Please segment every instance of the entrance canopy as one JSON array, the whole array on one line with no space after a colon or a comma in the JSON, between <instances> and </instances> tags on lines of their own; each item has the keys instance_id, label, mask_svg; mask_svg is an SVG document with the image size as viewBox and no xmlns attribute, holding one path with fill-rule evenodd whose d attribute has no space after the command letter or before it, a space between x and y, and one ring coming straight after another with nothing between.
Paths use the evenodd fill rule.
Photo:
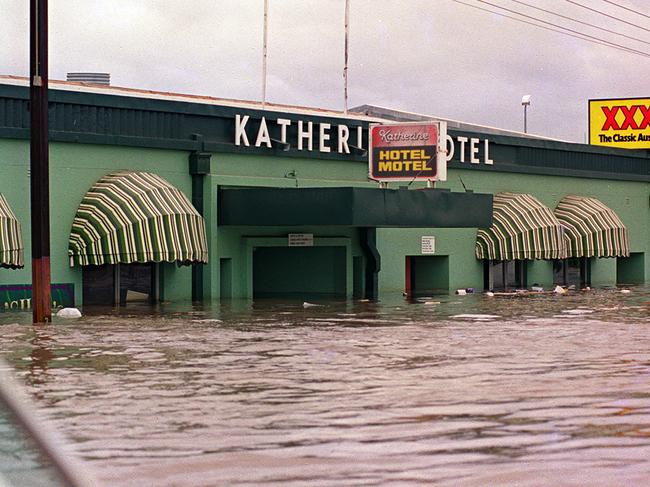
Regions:
<instances>
[{"instance_id":1,"label":"entrance canopy","mask_svg":"<svg viewBox=\"0 0 650 487\"><path fill-rule=\"evenodd\" d=\"M530 194L521 194L505 192L494 195L493 212L493 224L489 229L478 229L475 251L476 258L495 261L537 259L563 259L567 257L567 245L562 226L551 210Z\"/></svg>"},{"instance_id":2,"label":"entrance canopy","mask_svg":"<svg viewBox=\"0 0 650 487\"><path fill-rule=\"evenodd\" d=\"M161 177L151 173L122 171L105 176L86 193L79 207L73 223L69 241L70 265L94 265L141 262L160 262L207 263L208 254L204 220L184 194Z\"/></svg>"},{"instance_id":3,"label":"entrance canopy","mask_svg":"<svg viewBox=\"0 0 650 487\"><path fill-rule=\"evenodd\" d=\"M567 195L560 202L554 211L555 215L563 226L570 241L569 246L570 257L628 257L630 253L629 238L627 229L616 213L596 198L576 195Z\"/></svg>"},{"instance_id":4,"label":"entrance canopy","mask_svg":"<svg viewBox=\"0 0 650 487\"><path fill-rule=\"evenodd\" d=\"M453 193L447 190L435 189L418 190L339 187L321 188L224 188L220 190L219 203L219 225L282 226L324 226L393 227L428 227L467 228L487 226L491 225L492 209L492 195L471 193Z\"/></svg>"},{"instance_id":5,"label":"entrance canopy","mask_svg":"<svg viewBox=\"0 0 650 487\"><path fill-rule=\"evenodd\" d=\"M24 265L24 250L21 225L15 216L4 196L0 193L0 267L11 268L22 268Z\"/></svg>"}]
</instances>

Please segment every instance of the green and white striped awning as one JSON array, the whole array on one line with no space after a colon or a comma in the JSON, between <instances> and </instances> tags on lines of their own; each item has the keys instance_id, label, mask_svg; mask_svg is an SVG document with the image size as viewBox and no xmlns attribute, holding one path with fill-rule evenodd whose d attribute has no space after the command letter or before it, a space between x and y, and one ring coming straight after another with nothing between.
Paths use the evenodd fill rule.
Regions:
<instances>
[{"instance_id":1,"label":"green and white striped awning","mask_svg":"<svg viewBox=\"0 0 650 487\"><path fill-rule=\"evenodd\" d=\"M596 198L576 195L567 195L560 202L554 211L555 215L564 227L569 239L569 257L628 257L630 252L629 237L627 229L616 213Z\"/></svg>"},{"instance_id":2,"label":"green and white striped awning","mask_svg":"<svg viewBox=\"0 0 650 487\"><path fill-rule=\"evenodd\" d=\"M204 220L184 194L162 178L152 173L122 171L105 176L86 193L79 207L73 223L69 241L70 265L94 265L141 262L160 262L207 263L208 251Z\"/></svg>"},{"instance_id":3,"label":"green and white striped awning","mask_svg":"<svg viewBox=\"0 0 650 487\"><path fill-rule=\"evenodd\" d=\"M530 194L521 194L506 192L494 194L493 207L493 225L488 229L478 229L475 252L476 259L481 259L501 261L507 260L544 259L562 259L567 257L567 244L561 225L551 210Z\"/></svg>"},{"instance_id":4,"label":"green and white striped awning","mask_svg":"<svg viewBox=\"0 0 650 487\"><path fill-rule=\"evenodd\" d=\"M0 193L0 267L11 268L22 268L24 265L24 249L22 237L22 230L20 222L18 221L3 195Z\"/></svg>"}]
</instances>

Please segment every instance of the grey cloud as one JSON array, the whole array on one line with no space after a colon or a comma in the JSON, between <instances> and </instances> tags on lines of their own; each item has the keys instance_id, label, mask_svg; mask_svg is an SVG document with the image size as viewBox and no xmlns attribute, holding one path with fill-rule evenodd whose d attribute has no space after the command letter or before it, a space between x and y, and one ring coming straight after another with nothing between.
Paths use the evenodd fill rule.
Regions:
<instances>
[{"instance_id":1,"label":"grey cloud","mask_svg":"<svg viewBox=\"0 0 650 487\"><path fill-rule=\"evenodd\" d=\"M512 129L522 129L521 94L533 94L529 127L535 133L578 141L584 140L588 98L650 95L647 91L650 60L529 26L445 0L351 0L349 91L350 105L371 103ZM260 99L263 0L195 0L183 3L170 0L111 0L70 0L51 3L51 75L60 79L70 70L109 70L116 85L185 92L229 98ZM270 0L268 91L269 101L342 109L343 15L344 0ZM0 0L0 73L27 75L27 5L23 0ZM650 40L650 33L602 20L561 0L546 0L542 6ZM599 7L650 28L650 21L604 4ZM650 47L590 29L590 33L650 52ZM648 11L647 1L626 0L625 4ZM525 10L508 0L493 0L502 5ZM533 15L569 24L529 10ZM587 33L587 27L571 26ZM463 0L478 6L476 0Z\"/></svg>"}]
</instances>

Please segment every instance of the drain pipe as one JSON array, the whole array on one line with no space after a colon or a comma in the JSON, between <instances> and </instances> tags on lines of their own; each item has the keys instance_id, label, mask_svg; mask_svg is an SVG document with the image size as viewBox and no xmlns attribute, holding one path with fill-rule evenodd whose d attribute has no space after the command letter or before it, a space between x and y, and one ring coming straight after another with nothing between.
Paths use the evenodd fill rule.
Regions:
<instances>
[{"instance_id":1,"label":"drain pipe","mask_svg":"<svg viewBox=\"0 0 650 487\"><path fill-rule=\"evenodd\" d=\"M189 157L189 169L192 179L192 203L201 216L204 216L204 184L205 176L210 173L211 153L203 152L202 149L191 153ZM204 296L203 279L204 272L203 264L192 264L192 301L203 301ZM194 138L199 142L199 146L203 147L203 137L195 134Z\"/></svg>"},{"instance_id":2,"label":"drain pipe","mask_svg":"<svg viewBox=\"0 0 650 487\"><path fill-rule=\"evenodd\" d=\"M360 227L361 245L362 249L366 258L365 281L365 299L378 300L378 274L381 268L381 257L376 246L376 227Z\"/></svg>"}]
</instances>

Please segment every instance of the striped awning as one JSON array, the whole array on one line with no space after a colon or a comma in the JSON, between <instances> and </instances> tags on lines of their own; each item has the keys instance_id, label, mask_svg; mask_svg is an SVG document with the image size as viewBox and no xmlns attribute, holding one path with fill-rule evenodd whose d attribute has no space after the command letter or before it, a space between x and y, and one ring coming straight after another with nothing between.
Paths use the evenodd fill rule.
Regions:
<instances>
[{"instance_id":1,"label":"striped awning","mask_svg":"<svg viewBox=\"0 0 650 487\"><path fill-rule=\"evenodd\" d=\"M563 233L563 229L551 210L530 194L521 194L506 192L494 194L493 207L493 225L488 229L478 229L475 252L476 259L481 259L501 261L507 260L544 259L562 259L567 257L567 243Z\"/></svg>"},{"instance_id":2,"label":"striped awning","mask_svg":"<svg viewBox=\"0 0 650 487\"><path fill-rule=\"evenodd\" d=\"M184 194L162 178L152 173L122 171L105 176L86 193L79 207L73 223L69 241L70 265L94 265L141 262L162 262L207 263L208 251L204 220Z\"/></svg>"},{"instance_id":3,"label":"striped awning","mask_svg":"<svg viewBox=\"0 0 650 487\"><path fill-rule=\"evenodd\" d=\"M616 213L596 198L576 195L567 195L560 202L554 211L556 216L565 229L566 234L569 238L569 257L628 257L630 252L628 231L623 223Z\"/></svg>"},{"instance_id":4,"label":"striped awning","mask_svg":"<svg viewBox=\"0 0 650 487\"><path fill-rule=\"evenodd\" d=\"M4 196L0 193L0 267L11 268L22 268L24 265L24 250L21 225L15 216Z\"/></svg>"}]
</instances>

